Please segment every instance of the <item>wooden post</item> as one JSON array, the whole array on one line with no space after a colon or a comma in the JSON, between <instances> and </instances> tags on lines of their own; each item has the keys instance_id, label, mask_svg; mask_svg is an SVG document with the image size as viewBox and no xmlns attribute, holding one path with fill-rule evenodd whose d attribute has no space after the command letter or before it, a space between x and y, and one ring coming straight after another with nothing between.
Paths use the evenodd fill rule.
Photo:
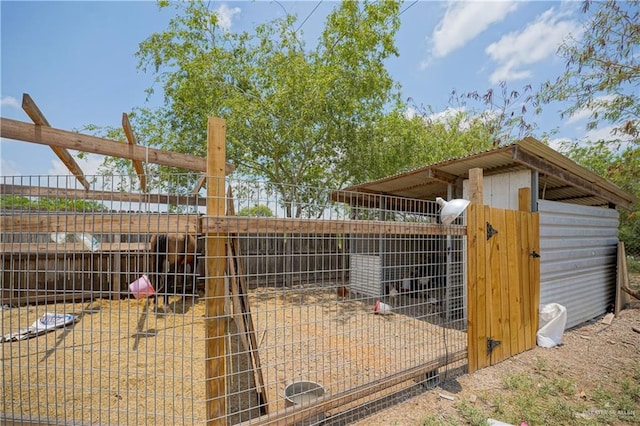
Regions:
<instances>
[{"instance_id":1,"label":"wooden post","mask_svg":"<svg viewBox=\"0 0 640 426\"><path fill-rule=\"evenodd\" d=\"M468 368L470 373L486 366L487 362L485 355L486 347L486 332L488 325L486 313L487 306L486 281L486 244L485 209L483 205L483 169L479 168L469 169L469 197L471 204L467 212L467 292Z\"/></svg>"},{"instance_id":2,"label":"wooden post","mask_svg":"<svg viewBox=\"0 0 640 426\"><path fill-rule=\"evenodd\" d=\"M480 205L484 204L483 199L483 169L479 168L469 169L469 189L470 199L471 203Z\"/></svg>"},{"instance_id":3,"label":"wooden post","mask_svg":"<svg viewBox=\"0 0 640 426\"><path fill-rule=\"evenodd\" d=\"M519 210L526 212L531 212L531 189L526 187L518 188L518 200Z\"/></svg>"},{"instance_id":4,"label":"wooden post","mask_svg":"<svg viewBox=\"0 0 640 426\"><path fill-rule=\"evenodd\" d=\"M226 236L223 232L214 233L208 232L206 236L206 272L205 295L205 331L206 335L205 348L205 384L207 425L226 425L226 345L227 319L225 315L225 285L224 280L226 260L225 246ZM207 178L207 215L223 216L225 212L225 131L226 127L225 120L211 116L208 121Z\"/></svg>"},{"instance_id":5,"label":"wooden post","mask_svg":"<svg viewBox=\"0 0 640 426\"><path fill-rule=\"evenodd\" d=\"M114 234L113 238L113 242L118 245L118 249L113 252L112 258L113 262L112 265L112 269L113 273L111 275L112 278L110 299L115 300L119 300L121 291L121 283L122 269L121 262L122 258L121 239L121 234Z\"/></svg>"}]
</instances>

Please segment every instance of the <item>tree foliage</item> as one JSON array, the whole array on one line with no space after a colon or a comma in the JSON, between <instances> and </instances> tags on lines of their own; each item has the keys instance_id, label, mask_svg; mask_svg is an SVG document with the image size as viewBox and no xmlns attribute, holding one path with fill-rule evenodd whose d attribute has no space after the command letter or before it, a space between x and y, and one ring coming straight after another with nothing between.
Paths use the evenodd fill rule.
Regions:
<instances>
[{"instance_id":1,"label":"tree foliage","mask_svg":"<svg viewBox=\"0 0 640 426\"><path fill-rule=\"evenodd\" d=\"M586 0L583 4L583 13L593 13L588 20L580 37L570 37L562 43L558 52L566 61L566 72L553 82L546 82L539 94L539 100L543 102L560 101L567 102L568 106L562 112L563 116L571 116L586 111L591 115L586 128L593 129L602 121L615 125L614 132L621 136L630 137L633 143L638 144L640 135L640 0L631 0L623 2L611 0L596 2Z\"/></svg>"},{"instance_id":2,"label":"tree foliage","mask_svg":"<svg viewBox=\"0 0 640 426\"><path fill-rule=\"evenodd\" d=\"M589 114L587 129L596 129L603 121L614 126L612 137L606 140L588 140L563 144L562 151L569 157L639 198L640 195L640 89L640 0L621 2L609 0L598 2L585 0L581 11L588 17L582 33L566 39L557 51L566 61L566 71L554 81L545 83L537 95L537 101L544 103L555 101L565 102L567 106L562 112L562 117L585 113ZM640 253L640 205L628 211L620 211L620 237L632 252Z\"/></svg>"},{"instance_id":3,"label":"tree foliage","mask_svg":"<svg viewBox=\"0 0 640 426\"><path fill-rule=\"evenodd\" d=\"M237 213L238 216L267 217L274 217L273 213L269 207L265 205L253 205L255 206L241 208Z\"/></svg>"},{"instance_id":4,"label":"tree foliage","mask_svg":"<svg viewBox=\"0 0 640 426\"><path fill-rule=\"evenodd\" d=\"M399 2L342 2L330 13L316 47L307 48L296 17L291 15L258 25L252 31L232 32L222 27L214 9L215 3L192 1L175 3L159 2L161 7L175 6L179 12L165 31L153 34L141 43L138 55L140 69L155 73L157 85L163 88L165 103L158 111L143 111L135 116L135 127L149 137L144 141L149 145L202 156L206 155L206 126L208 117L213 115L225 118L227 133L227 160L234 164L238 174L266 179L282 194L286 210L291 216L303 213L293 205L305 205L303 197L314 195L286 190L292 186L337 187L352 179L348 167L352 152L366 150L373 125L383 117L385 110L399 108L397 87L384 67L384 59L397 54L393 39L399 25Z\"/></svg>"},{"instance_id":5,"label":"tree foliage","mask_svg":"<svg viewBox=\"0 0 640 426\"><path fill-rule=\"evenodd\" d=\"M54 211L96 212L108 211L108 208L99 202L86 200L43 197L32 199L24 196L8 195L0 195L0 208L8 210L31 210Z\"/></svg>"},{"instance_id":6,"label":"tree foliage","mask_svg":"<svg viewBox=\"0 0 640 426\"><path fill-rule=\"evenodd\" d=\"M473 121L488 132L493 142L493 147L497 147L511 143L526 136L532 136L538 128L536 123L532 118L532 114L540 112L539 104L530 84L523 86L521 90L509 89L507 81L500 81L496 87L491 87L483 92L474 91L466 92L460 92L452 90L449 101L452 107L463 110L468 114L468 120Z\"/></svg>"},{"instance_id":7,"label":"tree foliage","mask_svg":"<svg viewBox=\"0 0 640 426\"><path fill-rule=\"evenodd\" d=\"M574 141L562 144L561 149L565 155L603 177L633 195L640 199L640 150L631 144L620 150L605 141L590 141L586 143L579 143ZM640 206L628 210L619 210L620 218L619 239L624 241L628 252L640 256Z\"/></svg>"}]
</instances>

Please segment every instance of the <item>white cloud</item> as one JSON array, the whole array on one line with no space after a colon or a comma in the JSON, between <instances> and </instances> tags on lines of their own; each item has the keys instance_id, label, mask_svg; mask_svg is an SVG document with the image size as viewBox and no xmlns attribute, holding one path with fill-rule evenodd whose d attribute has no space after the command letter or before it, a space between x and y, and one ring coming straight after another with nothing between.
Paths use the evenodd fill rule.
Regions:
<instances>
[{"instance_id":1,"label":"white cloud","mask_svg":"<svg viewBox=\"0 0 640 426\"><path fill-rule=\"evenodd\" d=\"M461 47L484 31L491 25L502 20L510 13L516 10L518 6L518 2L508 1L451 1L447 3L447 8L443 18L434 30L431 37L432 45L432 56L437 57L443 57Z\"/></svg>"},{"instance_id":2,"label":"white cloud","mask_svg":"<svg viewBox=\"0 0 640 426\"><path fill-rule=\"evenodd\" d=\"M98 174L98 169L104 160L104 156L96 154L87 154L86 158L82 159L78 159L75 154L75 152L71 152L74 158L83 172L85 176L90 177ZM51 167L45 174L54 176L65 175L72 175L64 163L57 158L51 160Z\"/></svg>"},{"instance_id":3,"label":"white cloud","mask_svg":"<svg viewBox=\"0 0 640 426\"><path fill-rule=\"evenodd\" d=\"M593 111L589 109L585 108L581 108L583 109L578 110L569 117L566 122L567 124L571 124L583 121L590 117Z\"/></svg>"},{"instance_id":4,"label":"white cloud","mask_svg":"<svg viewBox=\"0 0 640 426\"><path fill-rule=\"evenodd\" d=\"M425 121L426 120L430 122L435 122L447 124L449 123L460 114L464 112L464 108L447 107L445 110L438 112L432 113L425 117Z\"/></svg>"},{"instance_id":5,"label":"white cloud","mask_svg":"<svg viewBox=\"0 0 640 426\"><path fill-rule=\"evenodd\" d=\"M614 132L615 127L617 126L611 125L603 127L594 129L587 131L581 139L583 141L591 141L593 142L602 140L603 141L618 141L623 143L631 143L634 139L629 135Z\"/></svg>"},{"instance_id":6,"label":"white cloud","mask_svg":"<svg viewBox=\"0 0 640 426\"><path fill-rule=\"evenodd\" d=\"M567 119L566 123L571 124L579 122L588 119L595 111L599 111L603 110L603 104L607 104L615 100L615 95L603 95L605 96L596 97L587 105L580 109L576 111Z\"/></svg>"},{"instance_id":7,"label":"white cloud","mask_svg":"<svg viewBox=\"0 0 640 426\"><path fill-rule=\"evenodd\" d=\"M562 41L570 34L575 38L581 37L582 28L578 22L567 18L567 13L551 8L540 15L523 30L519 32L514 32L504 35L500 40L489 45L484 51L497 63L497 68L491 75L490 80L493 85L501 81L512 81L531 77L531 71L524 67L548 58L554 54Z\"/></svg>"},{"instance_id":8,"label":"white cloud","mask_svg":"<svg viewBox=\"0 0 640 426\"><path fill-rule=\"evenodd\" d=\"M0 158L0 176L20 176L21 174L19 171L19 165L15 161L7 160L3 158Z\"/></svg>"},{"instance_id":9,"label":"white cloud","mask_svg":"<svg viewBox=\"0 0 640 426\"><path fill-rule=\"evenodd\" d=\"M573 141L569 138L555 138L557 139L553 139L549 140L549 146L553 149L559 152L561 152L563 147L564 146L571 143Z\"/></svg>"},{"instance_id":10,"label":"white cloud","mask_svg":"<svg viewBox=\"0 0 640 426\"><path fill-rule=\"evenodd\" d=\"M14 108L20 110L21 108L20 104L16 98L9 96L3 96L0 100L0 105L3 107L7 107Z\"/></svg>"},{"instance_id":11,"label":"white cloud","mask_svg":"<svg viewBox=\"0 0 640 426\"><path fill-rule=\"evenodd\" d=\"M232 23L234 16L240 13L241 9L237 7L231 8L225 4L222 4L215 12L217 16L218 20L218 25L225 31L230 31Z\"/></svg>"}]
</instances>

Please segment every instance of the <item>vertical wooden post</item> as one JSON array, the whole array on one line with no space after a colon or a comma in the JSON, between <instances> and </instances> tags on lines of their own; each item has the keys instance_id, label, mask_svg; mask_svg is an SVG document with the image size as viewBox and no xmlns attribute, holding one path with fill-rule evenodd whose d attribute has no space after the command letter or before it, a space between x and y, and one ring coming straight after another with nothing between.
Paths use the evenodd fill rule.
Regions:
<instances>
[{"instance_id":1,"label":"vertical wooden post","mask_svg":"<svg viewBox=\"0 0 640 426\"><path fill-rule=\"evenodd\" d=\"M122 253L121 244L121 235L116 233L113 237L113 243L118 244L118 249L114 251L112 256L113 262L111 268L113 272L111 275L112 278L110 299L115 300L120 299L122 267L121 266Z\"/></svg>"},{"instance_id":2,"label":"vertical wooden post","mask_svg":"<svg viewBox=\"0 0 640 426\"><path fill-rule=\"evenodd\" d=\"M205 331L206 335L205 348L205 381L207 425L221 425L226 424L226 339L227 318L225 316L225 291L224 276L226 260L225 247L226 235L222 233L206 233L206 272L205 295ZM207 216L223 216L225 212L225 166L226 162L225 145L226 138L225 133L226 125L223 119L210 117L208 121L207 178Z\"/></svg>"},{"instance_id":3,"label":"vertical wooden post","mask_svg":"<svg viewBox=\"0 0 640 426\"><path fill-rule=\"evenodd\" d=\"M519 210L526 212L531 212L531 189L526 187L518 188L518 200Z\"/></svg>"},{"instance_id":4,"label":"vertical wooden post","mask_svg":"<svg viewBox=\"0 0 640 426\"><path fill-rule=\"evenodd\" d=\"M479 168L469 169L469 189L470 199L471 203L475 204L480 205L484 204L483 197L483 169Z\"/></svg>"},{"instance_id":5,"label":"vertical wooden post","mask_svg":"<svg viewBox=\"0 0 640 426\"><path fill-rule=\"evenodd\" d=\"M486 257L486 242L485 209L483 205L483 170L479 168L469 169L469 197L471 204L467 212L467 283L468 359L468 368L470 373L487 365L486 352L486 342L488 323L486 312L487 308L487 293L486 284L487 280Z\"/></svg>"}]
</instances>

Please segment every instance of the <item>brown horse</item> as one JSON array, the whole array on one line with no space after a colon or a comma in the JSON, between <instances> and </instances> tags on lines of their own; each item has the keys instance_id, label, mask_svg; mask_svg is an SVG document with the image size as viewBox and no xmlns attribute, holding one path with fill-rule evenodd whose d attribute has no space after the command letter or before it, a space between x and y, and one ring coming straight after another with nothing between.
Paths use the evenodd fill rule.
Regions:
<instances>
[{"instance_id":1,"label":"brown horse","mask_svg":"<svg viewBox=\"0 0 640 426\"><path fill-rule=\"evenodd\" d=\"M163 309L165 313L172 312L168 302L169 295L177 293L177 282L180 275L187 273L187 266L190 266L190 272L195 272L195 264L197 253L197 242L196 237L191 235L173 233L175 234L161 234L152 236L149 245L149 254L151 258L149 263L149 277L152 283L156 288L157 295L163 294L164 300L164 305ZM185 294L184 277L183 275L181 293L184 301Z\"/></svg>"}]
</instances>

